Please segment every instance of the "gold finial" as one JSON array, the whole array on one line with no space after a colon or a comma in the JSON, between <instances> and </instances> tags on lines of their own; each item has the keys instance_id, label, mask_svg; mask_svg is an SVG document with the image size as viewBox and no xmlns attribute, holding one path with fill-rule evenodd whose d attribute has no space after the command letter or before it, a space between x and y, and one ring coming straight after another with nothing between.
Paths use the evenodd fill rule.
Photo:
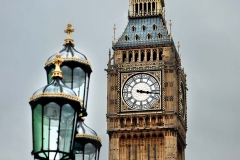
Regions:
<instances>
[{"instance_id":1,"label":"gold finial","mask_svg":"<svg viewBox=\"0 0 240 160\"><path fill-rule=\"evenodd\" d=\"M74 42L72 41L74 41L71 37L71 33L75 31L74 30L72 27L72 24L68 23L67 28L67 29L63 31L66 33L67 33L67 39L66 37L64 45L68 43L72 43L74 46Z\"/></svg>"},{"instance_id":2,"label":"gold finial","mask_svg":"<svg viewBox=\"0 0 240 160\"><path fill-rule=\"evenodd\" d=\"M84 121L86 119L83 117L81 117L81 120Z\"/></svg>"},{"instance_id":3,"label":"gold finial","mask_svg":"<svg viewBox=\"0 0 240 160\"><path fill-rule=\"evenodd\" d=\"M57 52L56 57L53 61L53 64L55 64L55 70L53 71L52 78L54 77L58 77L63 78L61 68L60 70L60 66L64 60L62 59L60 53L58 53Z\"/></svg>"}]
</instances>

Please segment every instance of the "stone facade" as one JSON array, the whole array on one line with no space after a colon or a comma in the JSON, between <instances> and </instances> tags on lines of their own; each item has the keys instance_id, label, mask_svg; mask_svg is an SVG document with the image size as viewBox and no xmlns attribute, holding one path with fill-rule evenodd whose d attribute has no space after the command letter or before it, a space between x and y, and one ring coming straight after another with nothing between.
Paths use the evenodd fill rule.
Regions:
<instances>
[{"instance_id":1,"label":"stone facade","mask_svg":"<svg viewBox=\"0 0 240 160\"><path fill-rule=\"evenodd\" d=\"M139 14L139 10L129 17L129 26L137 27L131 30L126 29L122 36L123 40L121 44L121 37L118 41L113 42L113 56L109 51L109 59L107 71L107 132L109 136L109 160L164 160L168 159L177 160L184 160L185 156L187 121L187 99L186 94L187 90L186 79L186 75L181 66L181 59L170 34L166 31L166 23L162 12L164 5L163 0L155 0L156 6L160 6L161 14L157 15L161 23L152 23L157 26L146 25L146 28L152 27L165 28L164 32L156 29L156 33L161 33L162 37L158 37L158 39L149 39L148 34L154 35L154 28L150 31L146 29L146 35L144 39L142 35L145 33L145 30L142 30L141 36L143 43L142 45L134 45L140 41L136 40L123 39L127 36L131 34L127 32L134 32L143 24L131 24L131 19L136 20L133 15ZM158 82L160 89L157 100L152 104L147 104L147 108L135 108L124 100L123 95L123 88L128 79L135 75L144 73L151 76ZM150 96L155 94L149 91L142 93ZM130 5L132 12L135 5ZM141 19L141 15L136 18ZM146 1L153 2L149 0L145 0Z\"/></svg>"}]
</instances>

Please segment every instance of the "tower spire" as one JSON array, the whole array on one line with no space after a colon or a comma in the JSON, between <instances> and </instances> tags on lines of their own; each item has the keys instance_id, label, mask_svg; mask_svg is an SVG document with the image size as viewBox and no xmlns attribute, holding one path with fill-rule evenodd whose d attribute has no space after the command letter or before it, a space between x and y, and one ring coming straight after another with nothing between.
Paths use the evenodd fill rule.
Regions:
<instances>
[{"instance_id":1,"label":"tower spire","mask_svg":"<svg viewBox=\"0 0 240 160\"><path fill-rule=\"evenodd\" d=\"M114 33L114 41L115 39L115 32L117 28L116 29L116 24L114 24L114 29L113 27Z\"/></svg>"},{"instance_id":2,"label":"tower spire","mask_svg":"<svg viewBox=\"0 0 240 160\"><path fill-rule=\"evenodd\" d=\"M171 27L172 27L172 23L170 19L169 21L171 22L169 22L170 30L170 36L172 34Z\"/></svg>"},{"instance_id":3,"label":"tower spire","mask_svg":"<svg viewBox=\"0 0 240 160\"><path fill-rule=\"evenodd\" d=\"M179 50L180 46L179 41L177 46L178 50L178 54L179 54Z\"/></svg>"},{"instance_id":4,"label":"tower spire","mask_svg":"<svg viewBox=\"0 0 240 160\"><path fill-rule=\"evenodd\" d=\"M111 58L111 49L109 49L109 62Z\"/></svg>"}]
</instances>

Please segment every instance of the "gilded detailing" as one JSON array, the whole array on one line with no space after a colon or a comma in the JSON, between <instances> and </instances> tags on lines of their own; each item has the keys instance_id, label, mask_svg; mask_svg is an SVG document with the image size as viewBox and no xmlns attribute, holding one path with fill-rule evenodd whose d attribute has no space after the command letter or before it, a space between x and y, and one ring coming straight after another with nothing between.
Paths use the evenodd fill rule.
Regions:
<instances>
[{"instance_id":1,"label":"gilded detailing","mask_svg":"<svg viewBox=\"0 0 240 160\"><path fill-rule=\"evenodd\" d=\"M142 62L134 62L119 64L120 66L121 72L128 71L135 71L150 70L158 70L163 68L161 67L165 64L164 63L163 61L151 61L147 62L146 61Z\"/></svg>"},{"instance_id":2,"label":"gilded detailing","mask_svg":"<svg viewBox=\"0 0 240 160\"><path fill-rule=\"evenodd\" d=\"M79 97L70 95L62 92L58 93L54 92L43 92L45 93L36 94L38 95L33 95L30 99L30 101L32 101L41 97L61 97L76 101L79 101L77 102L81 103L81 101Z\"/></svg>"},{"instance_id":3,"label":"gilded detailing","mask_svg":"<svg viewBox=\"0 0 240 160\"><path fill-rule=\"evenodd\" d=\"M130 63L132 62L127 63L123 63L121 66L125 68L132 66L130 65L135 66L143 66L148 65L146 66L154 65L158 66L156 65L163 65L164 62L162 61L144 61L142 62L136 62Z\"/></svg>"},{"instance_id":4,"label":"gilded detailing","mask_svg":"<svg viewBox=\"0 0 240 160\"><path fill-rule=\"evenodd\" d=\"M101 144L102 142L100 138L100 137L87 134L78 134L77 133L76 138L85 138L99 141Z\"/></svg>"},{"instance_id":5,"label":"gilded detailing","mask_svg":"<svg viewBox=\"0 0 240 160\"><path fill-rule=\"evenodd\" d=\"M56 57L57 58L53 59L53 64L55 64L55 69L52 75L52 77L58 77L63 78L61 68L60 70L60 66L64 60L62 59L60 54L58 53L57 52Z\"/></svg>"},{"instance_id":6,"label":"gilded detailing","mask_svg":"<svg viewBox=\"0 0 240 160\"><path fill-rule=\"evenodd\" d=\"M135 111L137 110L133 109L129 106L128 105L123 98L121 98L123 90L124 85L129 79L130 78L135 75L140 74L147 74L152 76L160 86L159 86L160 88L159 99L149 108L146 110L157 110L162 109L161 106L161 86L162 88L161 80L162 82L161 75L161 71L149 71L147 72L122 72L122 73L118 75L120 79L119 82L120 80L119 86L121 86L121 94L118 94L117 97L120 101L120 105L118 106L122 109L119 111L123 112L128 111Z\"/></svg>"},{"instance_id":7,"label":"gilded detailing","mask_svg":"<svg viewBox=\"0 0 240 160\"><path fill-rule=\"evenodd\" d=\"M82 63L90 66L91 69L91 65L89 61L87 60L82 59L74 57L63 57L61 58L65 61L74 61ZM53 63L54 59L50 60L49 60L45 63L45 67L46 66L50 64Z\"/></svg>"},{"instance_id":8,"label":"gilded detailing","mask_svg":"<svg viewBox=\"0 0 240 160\"><path fill-rule=\"evenodd\" d=\"M71 37L71 33L74 32L74 29L73 29L71 24L69 23L68 22L67 29L63 31L66 33L67 33L67 38L65 40L64 45L70 43L74 44L74 41Z\"/></svg>"}]
</instances>

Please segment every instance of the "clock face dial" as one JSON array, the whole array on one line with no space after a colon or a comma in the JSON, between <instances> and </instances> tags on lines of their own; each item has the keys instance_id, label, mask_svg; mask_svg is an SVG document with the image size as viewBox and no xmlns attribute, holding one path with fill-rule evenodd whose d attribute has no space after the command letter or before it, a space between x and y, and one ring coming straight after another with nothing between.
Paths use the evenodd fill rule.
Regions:
<instances>
[{"instance_id":1,"label":"clock face dial","mask_svg":"<svg viewBox=\"0 0 240 160\"><path fill-rule=\"evenodd\" d=\"M148 109L150 108L159 100L160 96L160 86L157 80L152 76L148 74L144 73L140 73L135 75L134 75L129 78L128 79L125 83L122 90L122 96L125 102L130 108L135 109Z\"/></svg>"}]
</instances>

